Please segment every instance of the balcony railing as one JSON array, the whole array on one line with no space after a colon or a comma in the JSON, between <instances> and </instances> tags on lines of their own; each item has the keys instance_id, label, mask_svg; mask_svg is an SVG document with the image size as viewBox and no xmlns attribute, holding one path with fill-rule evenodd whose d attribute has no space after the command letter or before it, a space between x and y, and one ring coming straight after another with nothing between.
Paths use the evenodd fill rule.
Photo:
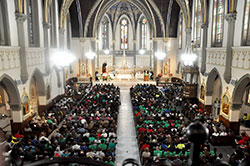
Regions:
<instances>
[{"instance_id":1,"label":"balcony railing","mask_svg":"<svg viewBox=\"0 0 250 166\"><path fill-rule=\"evenodd\" d=\"M20 48L18 47L7 47L3 46L5 47L0 46L0 71L4 70L8 70L18 68L20 67L20 61L19 52Z\"/></svg>"},{"instance_id":2,"label":"balcony railing","mask_svg":"<svg viewBox=\"0 0 250 166\"><path fill-rule=\"evenodd\" d=\"M226 56L226 48L207 48L207 64L219 65L220 66L225 66Z\"/></svg>"},{"instance_id":3,"label":"balcony railing","mask_svg":"<svg viewBox=\"0 0 250 166\"><path fill-rule=\"evenodd\" d=\"M32 66L44 64L44 48L26 48L26 54L27 66Z\"/></svg>"},{"instance_id":4,"label":"balcony railing","mask_svg":"<svg viewBox=\"0 0 250 166\"><path fill-rule=\"evenodd\" d=\"M232 67L235 68L244 69L248 69L249 71L250 67L250 47L234 47L233 50L233 56Z\"/></svg>"}]
</instances>

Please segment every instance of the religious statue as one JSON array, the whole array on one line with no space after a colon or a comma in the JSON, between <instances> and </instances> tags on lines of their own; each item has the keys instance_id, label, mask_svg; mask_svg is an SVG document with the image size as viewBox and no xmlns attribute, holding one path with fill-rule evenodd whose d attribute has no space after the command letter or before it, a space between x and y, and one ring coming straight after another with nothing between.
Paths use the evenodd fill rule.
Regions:
<instances>
[{"instance_id":1,"label":"religious statue","mask_svg":"<svg viewBox=\"0 0 250 166\"><path fill-rule=\"evenodd\" d=\"M102 73L106 73L107 71L106 72L107 63L103 63L102 68Z\"/></svg>"},{"instance_id":2,"label":"religious statue","mask_svg":"<svg viewBox=\"0 0 250 166\"><path fill-rule=\"evenodd\" d=\"M221 109L224 114L228 115L229 114L230 104L230 95L228 91L228 87L227 86L226 91L223 96L222 99L222 105Z\"/></svg>"},{"instance_id":3,"label":"religious statue","mask_svg":"<svg viewBox=\"0 0 250 166\"><path fill-rule=\"evenodd\" d=\"M25 90L25 88L23 89L22 102L22 107L23 115L25 115L29 113L30 111L30 103L29 98Z\"/></svg>"}]
</instances>

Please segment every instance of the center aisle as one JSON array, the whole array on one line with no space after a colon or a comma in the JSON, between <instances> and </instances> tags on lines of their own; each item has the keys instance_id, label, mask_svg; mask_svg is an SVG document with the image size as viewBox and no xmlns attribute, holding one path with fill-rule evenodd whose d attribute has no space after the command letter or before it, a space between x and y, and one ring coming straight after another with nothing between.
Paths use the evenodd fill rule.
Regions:
<instances>
[{"instance_id":1,"label":"center aisle","mask_svg":"<svg viewBox=\"0 0 250 166\"><path fill-rule=\"evenodd\" d=\"M137 160L138 161L140 160L139 156L139 152L136 135L134 119L133 118L133 114L129 87L128 87L122 86L124 87L120 87L120 95L121 105L119 111L118 120L117 137L116 155L116 161L115 165L117 166L121 166L123 161L128 158L133 158Z\"/></svg>"}]
</instances>

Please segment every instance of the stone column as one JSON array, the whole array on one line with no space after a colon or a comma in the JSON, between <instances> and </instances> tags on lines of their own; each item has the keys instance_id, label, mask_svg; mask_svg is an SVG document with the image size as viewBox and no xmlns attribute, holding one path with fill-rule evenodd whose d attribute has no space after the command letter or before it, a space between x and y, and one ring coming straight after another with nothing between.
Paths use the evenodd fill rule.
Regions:
<instances>
[{"instance_id":1,"label":"stone column","mask_svg":"<svg viewBox=\"0 0 250 166\"><path fill-rule=\"evenodd\" d=\"M157 41L153 41L153 53L152 54L154 55L152 55L154 59L153 61L153 65L154 71L153 69L154 73L154 80L156 78L158 73L157 72L157 62L158 60L156 56L155 55L156 51L157 53Z\"/></svg>"},{"instance_id":2,"label":"stone column","mask_svg":"<svg viewBox=\"0 0 250 166\"><path fill-rule=\"evenodd\" d=\"M186 33L186 44L185 48L186 46L186 51L189 51L191 48L191 35L192 29L191 28L187 28L185 29Z\"/></svg>"},{"instance_id":3,"label":"stone column","mask_svg":"<svg viewBox=\"0 0 250 166\"><path fill-rule=\"evenodd\" d=\"M95 59L96 57L92 59L91 62L91 74L90 72L91 75L93 80L95 80ZM91 42L91 50L94 52L92 53L96 53L96 42L97 41L93 40Z\"/></svg>"},{"instance_id":4,"label":"stone column","mask_svg":"<svg viewBox=\"0 0 250 166\"><path fill-rule=\"evenodd\" d=\"M230 82L232 75L232 57L233 55L232 48L234 40L234 33L235 25L235 21L237 17L237 13L228 13L225 17L225 18L228 23L227 39L226 54L226 63L224 75L224 79L227 83L231 83Z\"/></svg>"},{"instance_id":5,"label":"stone column","mask_svg":"<svg viewBox=\"0 0 250 166\"><path fill-rule=\"evenodd\" d=\"M153 57L153 50L152 46L153 48L152 43L152 39L150 42L150 68L153 69L152 59Z\"/></svg>"},{"instance_id":6,"label":"stone column","mask_svg":"<svg viewBox=\"0 0 250 166\"><path fill-rule=\"evenodd\" d=\"M202 40L201 47L202 51L201 66L200 72L201 72L203 76L206 71L206 55L207 39L207 33L208 25L206 24L202 24L201 27L203 31L202 32Z\"/></svg>"},{"instance_id":7,"label":"stone column","mask_svg":"<svg viewBox=\"0 0 250 166\"><path fill-rule=\"evenodd\" d=\"M96 51L97 59L97 67L96 65L97 69L98 70L99 70L100 64L100 52L99 47L99 43L97 40L97 46L95 47L97 47Z\"/></svg>"},{"instance_id":8,"label":"stone column","mask_svg":"<svg viewBox=\"0 0 250 166\"><path fill-rule=\"evenodd\" d=\"M65 29L64 28L60 28L59 31L59 38L60 42L59 40L60 44L59 43L60 47L60 48L64 50L65 46L65 38L64 37L65 33Z\"/></svg>"},{"instance_id":9,"label":"stone column","mask_svg":"<svg viewBox=\"0 0 250 166\"><path fill-rule=\"evenodd\" d=\"M136 39L133 40L133 44L134 56L134 63L133 63L135 70L136 68L136 53L137 55L136 48Z\"/></svg>"},{"instance_id":10,"label":"stone column","mask_svg":"<svg viewBox=\"0 0 250 166\"><path fill-rule=\"evenodd\" d=\"M115 64L116 66L115 61L115 40L112 40L112 52L113 50L112 55L112 61L113 69L115 69Z\"/></svg>"},{"instance_id":11,"label":"stone column","mask_svg":"<svg viewBox=\"0 0 250 166\"><path fill-rule=\"evenodd\" d=\"M51 26L51 24L49 23L44 22L43 24L44 34L44 39L45 55L45 70L47 75L49 75L50 71L50 59L49 44L49 30Z\"/></svg>"},{"instance_id":12,"label":"stone column","mask_svg":"<svg viewBox=\"0 0 250 166\"><path fill-rule=\"evenodd\" d=\"M20 49L20 67L21 73L20 77L23 84L25 84L27 82L28 78L27 64L26 59L26 52L25 48L26 48L25 42L24 29L24 22L26 21L27 17L25 14L20 13L16 13L15 15L16 17L17 25L18 37L18 41Z\"/></svg>"}]
</instances>

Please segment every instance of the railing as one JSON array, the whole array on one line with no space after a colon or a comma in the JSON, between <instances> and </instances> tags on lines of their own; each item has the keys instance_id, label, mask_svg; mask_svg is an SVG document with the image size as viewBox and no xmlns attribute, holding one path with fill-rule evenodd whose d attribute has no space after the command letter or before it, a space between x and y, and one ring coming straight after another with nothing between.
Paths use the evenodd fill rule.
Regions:
<instances>
[{"instance_id":1,"label":"railing","mask_svg":"<svg viewBox=\"0 0 250 166\"><path fill-rule=\"evenodd\" d=\"M233 68L246 69L250 69L250 47L233 47L233 55L232 66Z\"/></svg>"},{"instance_id":2,"label":"railing","mask_svg":"<svg viewBox=\"0 0 250 166\"><path fill-rule=\"evenodd\" d=\"M30 48L26 48L26 54L27 66L32 66L44 64L44 48L32 48L28 47Z\"/></svg>"},{"instance_id":3,"label":"railing","mask_svg":"<svg viewBox=\"0 0 250 166\"><path fill-rule=\"evenodd\" d=\"M3 70L8 70L18 68L20 67L20 61L19 52L20 48L18 47L4 47L0 46L0 71Z\"/></svg>"},{"instance_id":4,"label":"railing","mask_svg":"<svg viewBox=\"0 0 250 166\"><path fill-rule=\"evenodd\" d=\"M132 50L125 50L126 57L127 56L129 56L140 55L140 51ZM113 55L114 54L116 56L123 56L124 52L125 51L119 50L114 50L116 51L111 51L107 54L109 55ZM144 55L150 55L151 53L151 51L149 50L145 50ZM99 54L103 54L104 56L105 52L106 51L101 50L99 50Z\"/></svg>"},{"instance_id":5,"label":"railing","mask_svg":"<svg viewBox=\"0 0 250 166\"><path fill-rule=\"evenodd\" d=\"M225 66L226 62L225 63L226 59L226 48L207 48L207 58L206 63L209 64L217 65L221 66Z\"/></svg>"}]
</instances>

